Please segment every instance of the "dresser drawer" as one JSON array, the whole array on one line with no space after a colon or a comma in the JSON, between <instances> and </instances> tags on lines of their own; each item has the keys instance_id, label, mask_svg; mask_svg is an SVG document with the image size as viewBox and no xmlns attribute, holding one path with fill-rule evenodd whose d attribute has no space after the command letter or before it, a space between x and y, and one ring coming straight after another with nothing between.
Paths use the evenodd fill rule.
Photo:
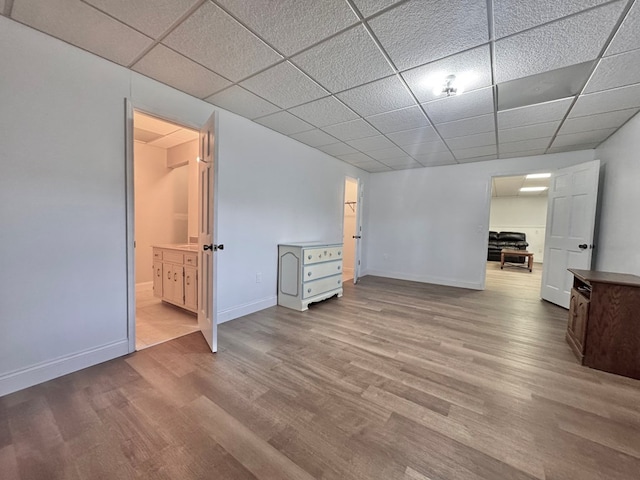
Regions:
<instances>
[{"instance_id":1,"label":"dresser drawer","mask_svg":"<svg viewBox=\"0 0 640 480\"><path fill-rule=\"evenodd\" d=\"M155 261L162 260L163 256L163 251L159 249L154 248L153 251L153 260Z\"/></svg>"},{"instance_id":2,"label":"dresser drawer","mask_svg":"<svg viewBox=\"0 0 640 480\"><path fill-rule=\"evenodd\" d=\"M337 260L339 261L334 261L308 265L303 268L303 282L306 282L337 274L342 272L342 260Z\"/></svg>"},{"instance_id":3,"label":"dresser drawer","mask_svg":"<svg viewBox=\"0 0 640 480\"><path fill-rule=\"evenodd\" d=\"M342 274L333 276L305 283L303 286L303 299L315 296L332 290L341 288L342 284Z\"/></svg>"},{"instance_id":4,"label":"dresser drawer","mask_svg":"<svg viewBox=\"0 0 640 480\"><path fill-rule=\"evenodd\" d=\"M198 255L194 253L195 254L184 254L184 264L186 265L195 267L197 264Z\"/></svg>"},{"instance_id":5,"label":"dresser drawer","mask_svg":"<svg viewBox=\"0 0 640 480\"><path fill-rule=\"evenodd\" d=\"M184 255L182 252L165 250L163 253L163 258L161 259L165 262L184 264Z\"/></svg>"},{"instance_id":6,"label":"dresser drawer","mask_svg":"<svg viewBox=\"0 0 640 480\"><path fill-rule=\"evenodd\" d=\"M304 249L304 264L311 264L334 260L342 259L343 250L341 245L336 247L328 247L309 249Z\"/></svg>"}]
</instances>

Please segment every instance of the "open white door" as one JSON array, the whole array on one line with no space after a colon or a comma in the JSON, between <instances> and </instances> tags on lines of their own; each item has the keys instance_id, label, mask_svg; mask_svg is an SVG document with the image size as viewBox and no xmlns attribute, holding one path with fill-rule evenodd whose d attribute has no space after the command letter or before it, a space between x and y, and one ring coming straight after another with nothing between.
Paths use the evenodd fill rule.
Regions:
<instances>
[{"instance_id":1,"label":"open white door","mask_svg":"<svg viewBox=\"0 0 640 480\"><path fill-rule=\"evenodd\" d=\"M214 252L223 249L223 245L215 245L214 238L217 234L214 213L216 171L215 167L217 146L215 131L215 111L200 131L199 140L200 148L198 180L199 196L198 238L199 256L198 260L200 276L198 280L199 285L198 306L198 325L213 353L217 351L217 332L215 298L216 273Z\"/></svg>"},{"instance_id":2,"label":"open white door","mask_svg":"<svg viewBox=\"0 0 640 480\"><path fill-rule=\"evenodd\" d=\"M362 216L363 194L363 185L362 181L358 179L358 186L356 210L356 231L354 236L355 240L355 255L354 276L353 280L354 284L357 284L361 271L361 249L362 227Z\"/></svg>"},{"instance_id":3,"label":"open white door","mask_svg":"<svg viewBox=\"0 0 640 480\"><path fill-rule=\"evenodd\" d=\"M549 190L544 260L542 277L541 298L569 309L572 276L567 270L568 268L587 269L591 268L600 161L596 160L589 162L558 170L552 175Z\"/></svg>"}]
</instances>

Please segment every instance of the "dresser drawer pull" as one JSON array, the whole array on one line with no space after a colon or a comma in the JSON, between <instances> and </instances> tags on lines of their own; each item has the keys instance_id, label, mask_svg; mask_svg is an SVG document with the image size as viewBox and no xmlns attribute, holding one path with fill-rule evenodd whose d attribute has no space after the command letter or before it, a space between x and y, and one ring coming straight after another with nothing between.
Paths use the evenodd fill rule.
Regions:
<instances>
[{"instance_id":1,"label":"dresser drawer pull","mask_svg":"<svg viewBox=\"0 0 640 480\"><path fill-rule=\"evenodd\" d=\"M312 274L312 272L308 272L308 273L309 278Z\"/></svg>"},{"instance_id":2,"label":"dresser drawer pull","mask_svg":"<svg viewBox=\"0 0 640 480\"><path fill-rule=\"evenodd\" d=\"M308 259L312 259L312 255L308 255Z\"/></svg>"},{"instance_id":3,"label":"dresser drawer pull","mask_svg":"<svg viewBox=\"0 0 640 480\"><path fill-rule=\"evenodd\" d=\"M341 255L341 251L338 251L338 255Z\"/></svg>"},{"instance_id":4,"label":"dresser drawer pull","mask_svg":"<svg viewBox=\"0 0 640 480\"><path fill-rule=\"evenodd\" d=\"M306 291L309 293L311 293L312 289L310 288Z\"/></svg>"},{"instance_id":5,"label":"dresser drawer pull","mask_svg":"<svg viewBox=\"0 0 640 480\"><path fill-rule=\"evenodd\" d=\"M338 264L337 269L340 270L341 268L340 264L339 266Z\"/></svg>"}]
</instances>

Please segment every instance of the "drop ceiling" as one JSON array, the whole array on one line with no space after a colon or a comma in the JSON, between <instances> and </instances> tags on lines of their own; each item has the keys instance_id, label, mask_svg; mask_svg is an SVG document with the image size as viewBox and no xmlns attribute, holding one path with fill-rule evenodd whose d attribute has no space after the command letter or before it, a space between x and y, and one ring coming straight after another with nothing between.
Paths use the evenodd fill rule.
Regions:
<instances>
[{"instance_id":1,"label":"drop ceiling","mask_svg":"<svg viewBox=\"0 0 640 480\"><path fill-rule=\"evenodd\" d=\"M17 0L0 2L3 15L256 122L370 172L380 172L595 148L640 110L640 7L637 0L450 0L444 3L431 0L129 0ZM456 75L465 92L449 97L433 92L450 73Z\"/></svg>"},{"instance_id":2,"label":"drop ceiling","mask_svg":"<svg viewBox=\"0 0 640 480\"><path fill-rule=\"evenodd\" d=\"M198 132L136 111L134 113L134 141L161 148L168 149L190 141L197 140L199 136Z\"/></svg>"}]
</instances>

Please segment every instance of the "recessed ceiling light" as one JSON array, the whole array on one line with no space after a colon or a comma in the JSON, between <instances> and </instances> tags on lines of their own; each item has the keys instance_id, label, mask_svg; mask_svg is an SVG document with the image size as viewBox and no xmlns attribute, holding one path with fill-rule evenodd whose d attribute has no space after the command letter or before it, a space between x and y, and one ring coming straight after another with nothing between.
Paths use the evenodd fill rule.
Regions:
<instances>
[{"instance_id":1,"label":"recessed ceiling light","mask_svg":"<svg viewBox=\"0 0 640 480\"><path fill-rule=\"evenodd\" d=\"M445 73L441 71L429 77L425 82L427 86L433 89L433 95L438 96L445 94L448 96L462 94L466 89L466 87L474 82L476 78L475 74L471 72L463 72L457 75Z\"/></svg>"},{"instance_id":2,"label":"recessed ceiling light","mask_svg":"<svg viewBox=\"0 0 640 480\"><path fill-rule=\"evenodd\" d=\"M530 174L526 175L526 178L529 179L533 179L550 178L551 174L552 173L537 173L535 174Z\"/></svg>"},{"instance_id":3,"label":"recessed ceiling light","mask_svg":"<svg viewBox=\"0 0 640 480\"><path fill-rule=\"evenodd\" d=\"M524 187L520 188L521 193L522 192L538 192L543 191L548 189L548 187Z\"/></svg>"}]
</instances>

